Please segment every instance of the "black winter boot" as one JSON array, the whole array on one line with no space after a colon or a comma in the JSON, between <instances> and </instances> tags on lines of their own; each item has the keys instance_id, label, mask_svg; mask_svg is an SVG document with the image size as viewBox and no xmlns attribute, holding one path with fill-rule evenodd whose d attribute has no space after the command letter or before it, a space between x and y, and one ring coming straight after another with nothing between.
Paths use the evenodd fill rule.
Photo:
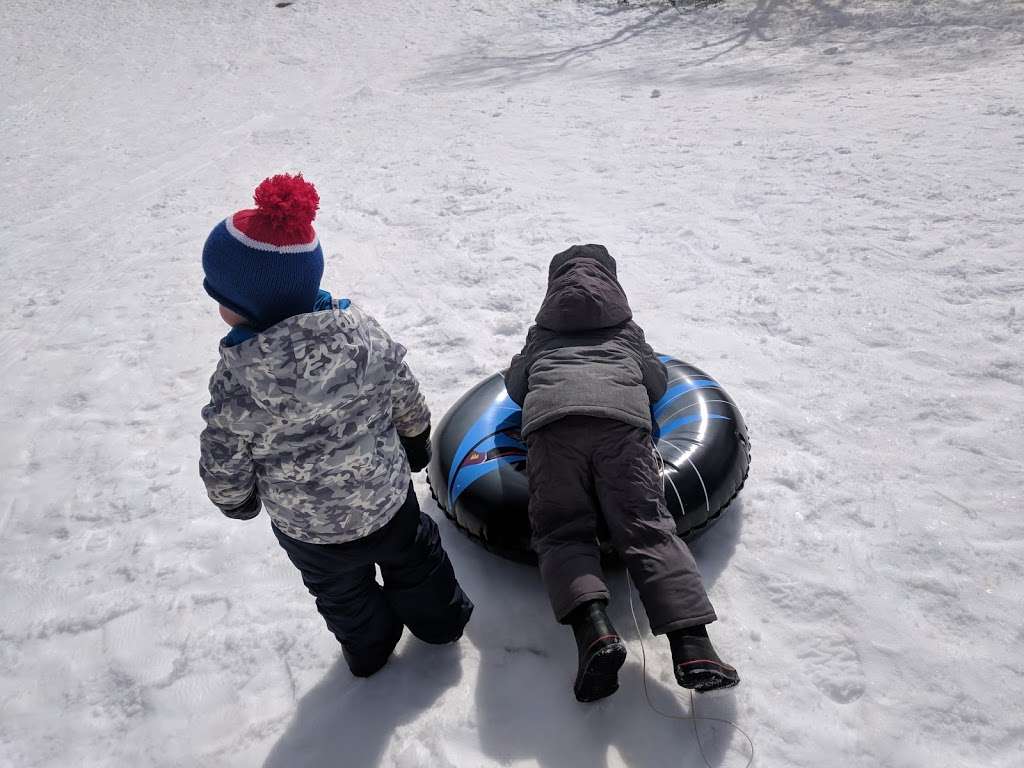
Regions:
<instances>
[{"instance_id":1,"label":"black winter boot","mask_svg":"<svg viewBox=\"0 0 1024 768\"><path fill-rule=\"evenodd\" d=\"M579 666L573 692L579 702L595 701L610 695L618 689L618 671L626 659L626 648L605 612L603 601L590 601L576 608L569 617L571 622L578 650Z\"/></svg>"},{"instance_id":2,"label":"black winter boot","mask_svg":"<svg viewBox=\"0 0 1024 768\"><path fill-rule=\"evenodd\" d=\"M694 690L700 693L733 687L741 681L736 668L721 661L708 637L704 626L672 631L668 633L672 656L675 676L678 684L685 688Z\"/></svg>"}]
</instances>

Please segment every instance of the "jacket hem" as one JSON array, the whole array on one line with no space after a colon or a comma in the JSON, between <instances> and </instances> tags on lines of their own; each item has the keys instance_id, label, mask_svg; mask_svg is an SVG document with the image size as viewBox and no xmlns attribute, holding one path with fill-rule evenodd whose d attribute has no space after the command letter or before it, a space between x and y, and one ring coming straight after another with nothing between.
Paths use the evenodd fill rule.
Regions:
<instances>
[{"instance_id":1,"label":"jacket hem","mask_svg":"<svg viewBox=\"0 0 1024 768\"><path fill-rule=\"evenodd\" d=\"M571 406L555 410L534 418L524 423L521 430L521 434L524 438L529 434L539 429L565 417L578 415L609 419L650 431L653 427L650 417L641 417L629 411L622 410L607 406L602 405L598 406Z\"/></svg>"},{"instance_id":2,"label":"jacket hem","mask_svg":"<svg viewBox=\"0 0 1024 768\"><path fill-rule=\"evenodd\" d=\"M268 513L274 525L284 534L290 538L306 543L323 545L332 544L344 544L364 538L386 526L394 517L405 502L408 496L408 484L402 491L387 507L388 511L373 520L367 525L338 534L317 534L304 531L298 528L291 522L275 514Z\"/></svg>"}]
</instances>

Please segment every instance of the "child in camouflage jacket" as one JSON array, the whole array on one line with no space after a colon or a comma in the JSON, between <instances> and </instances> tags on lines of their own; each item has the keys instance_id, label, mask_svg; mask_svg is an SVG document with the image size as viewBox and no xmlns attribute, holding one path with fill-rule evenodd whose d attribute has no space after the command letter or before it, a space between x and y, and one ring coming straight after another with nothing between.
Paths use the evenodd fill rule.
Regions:
<instances>
[{"instance_id":1,"label":"child in camouflage jacket","mask_svg":"<svg viewBox=\"0 0 1024 768\"><path fill-rule=\"evenodd\" d=\"M451 643L459 638L474 606L458 584L435 523L419 509L409 472L422 470L430 459L430 414L415 378L404 360L406 349L393 341L373 318L346 299L336 301L319 287L324 260L312 223L319 199L313 186L301 178L284 175L265 180L255 191L256 209L237 212L213 228L203 250L204 288L219 303L221 316L234 328L220 344L220 361L210 383L211 402L203 409L200 472L211 500L230 518L251 519L265 506L276 538L300 573L354 675L369 676L385 665L405 627L426 643ZM375 581L375 566L380 566L383 588Z\"/></svg>"}]
</instances>

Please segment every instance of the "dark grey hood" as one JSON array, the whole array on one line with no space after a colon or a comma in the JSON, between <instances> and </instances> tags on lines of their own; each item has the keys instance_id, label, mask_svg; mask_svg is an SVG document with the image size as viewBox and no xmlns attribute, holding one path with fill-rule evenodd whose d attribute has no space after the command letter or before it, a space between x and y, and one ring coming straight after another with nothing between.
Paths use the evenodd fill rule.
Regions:
<instances>
[{"instance_id":1,"label":"dark grey hood","mask_svg":"<svg viewBox=\"0 0 1024 768\"><path fill-rule=\"evenodd\" d=\"M537 325L557 332L568 333L593 330L618 326L632 318L631 310L623 290L617 280L615 261L601 244L576 245L552 258L547 293L536 318Z\"/></svg>"}]
</instances>

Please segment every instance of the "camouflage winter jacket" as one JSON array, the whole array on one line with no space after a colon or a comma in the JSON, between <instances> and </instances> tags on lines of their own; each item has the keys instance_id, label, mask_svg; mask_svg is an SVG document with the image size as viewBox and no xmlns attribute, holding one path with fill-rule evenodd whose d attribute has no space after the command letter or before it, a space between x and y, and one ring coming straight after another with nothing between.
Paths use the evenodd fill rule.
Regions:
<instances>
[{"instance_id":1,"label":"camouflage winter jacket","mask_svg":"<svg viewBox=\"0 0 1024 768\"><path fill-rule=\"evenodd\" d=\"M220 361L210 381L211 402L201 412L207 425L201 436L200 473L211 501L227 512L245 505L256 515L261 499L275 525L289 537L315 544L339 543L361 538L387 524L409 492L410 470L398 436L419 435L429 428L430 414L416 380L403 359L407 350L390 338L373 317L344 301L344 310L335 302L330 309L294 316L236 346L220 345Z\"/></svg>"}]
</instances>

